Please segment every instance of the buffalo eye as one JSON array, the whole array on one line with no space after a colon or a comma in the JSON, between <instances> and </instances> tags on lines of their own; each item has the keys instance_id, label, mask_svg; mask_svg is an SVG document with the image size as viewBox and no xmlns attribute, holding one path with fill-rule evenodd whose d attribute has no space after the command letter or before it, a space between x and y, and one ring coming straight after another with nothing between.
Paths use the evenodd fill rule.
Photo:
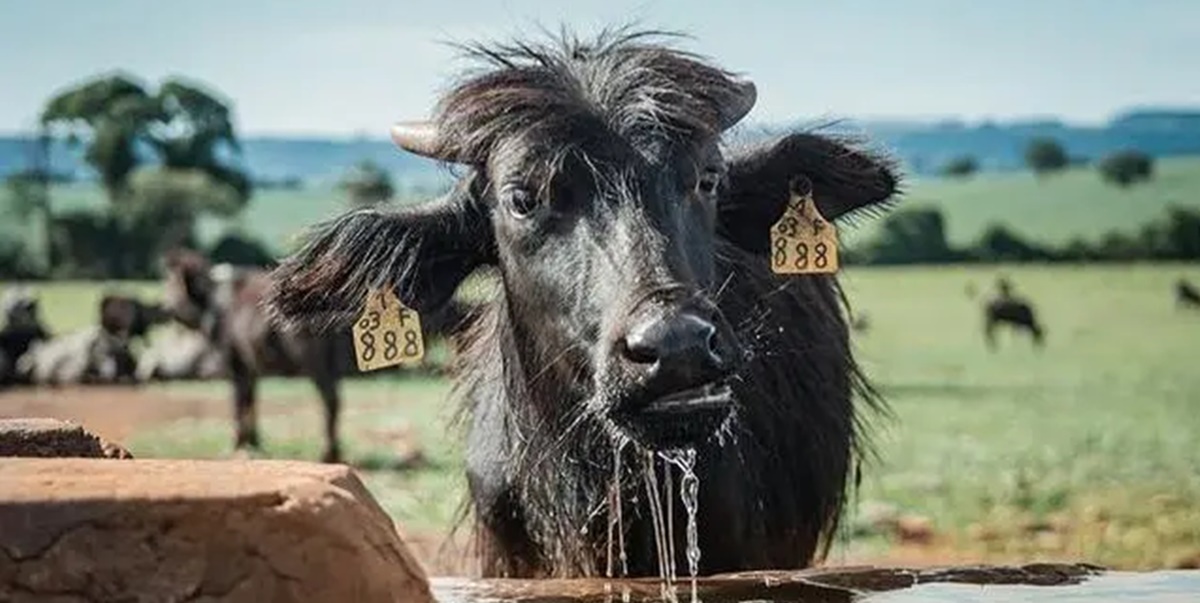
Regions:
<instances>
[{"instance_id":1,"label":"buffalo eye","mask_svg":"<svg viewBox=\"0 0 1200 603\"><path fill-rule=\"evenodd\" d=\"M721 180L721 174L718 170L711 168L707 168L701 175L697 183L696 187L699 192L705 195L712 195L716 193Z\"/></svg>"},{"instance_id":2,"label":"buffalo eye","mask_svg":"<svg viewBox=\"0 0 1200 603\"><path fill-rule=\"evenodd\" d=\"M536 196L531 191L524 187L515 185L505 187L501 192L500 199L510 214L519 219L526 219L537 210L539 206L539 202Z\"/></svg>"}]
</instances>

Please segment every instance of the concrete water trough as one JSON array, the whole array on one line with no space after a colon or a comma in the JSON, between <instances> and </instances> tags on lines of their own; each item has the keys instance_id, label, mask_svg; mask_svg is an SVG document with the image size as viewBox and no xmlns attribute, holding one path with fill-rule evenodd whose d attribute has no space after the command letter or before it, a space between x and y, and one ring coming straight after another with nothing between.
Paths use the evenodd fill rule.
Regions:
<instances>
[{"instance_id":1,"label":"concrete water trough","mask_svg":"<svg viewBox=\"0 0 1200 603\"><path fill-rule=\"evenodd\" d=\"M1042 564L1019 567L958 567L917 569L857 567L743 573L703 577L693 585L684 578L668 592L658 580L475 580L460 578L429 578L395 526L348 466L283 461L203 461L133 460L71 424L0 421L0 466L0 602L51 601L58 603L93 601L325 602L384 601L459 603L606 603L673 600L724 603L751 601L827 602L1044 601L1200 601L1200 571L1110 572L1085 564Z\"/></svg>"}]
</instances>

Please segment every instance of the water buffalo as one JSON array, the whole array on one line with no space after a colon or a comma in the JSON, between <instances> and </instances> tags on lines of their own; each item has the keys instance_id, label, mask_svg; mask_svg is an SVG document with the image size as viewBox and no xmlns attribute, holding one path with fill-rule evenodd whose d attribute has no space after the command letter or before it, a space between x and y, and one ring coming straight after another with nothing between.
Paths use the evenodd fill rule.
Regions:
<instances>
[{"instance_id":1,"label":"water buffalo","mask_svg":"<svg viewBox=\"0 0 1200 603\"><path fill-rule=\"evenodd\" d=\"M159 304L148 304L130 296L116 293L105 293L100 302L100 325L105 331L131 339L144 339L153 327L168 322L171 318L168 312Z\"/></svg>"},{"instance_id":2,"label":"water buffalo","mask_svg":"<svg viewBox=\"0 0 1200 603\"><path fill-rule=\"evenodd\" d=\"M35 343L17 364L17 371L22 380L47 385L86 383L98 384L136 381L136 361L130 345L135 338L144 338L152 327L165 321L167 316L158 306L145 304L135 298L115 293L105 293L98 305L98 324L71 333Z\"/></svg>"},{"instance_id":3,"label":"water buffalo","mask_svg":"<svg viewBox=\"0 0 1200 603\"><path fill-rule=\"evenodd\" d=\"M260 304L267 286L266 272L262 269L226 265L211 266L206 258L191 250L174 250L166 256L165 310L181 324L202 334L225 362L224 372L232 380L235 418L235 449L259 449L261 444L257 423L256 390L259 377L267 375L306 376L313 381L322 400L325 416L325 446L321 458L328 463L341 460L338 426L340 407L339 380L351 368L353 360L349 338L343 334L319 334L307 330L281 331L269 323ZM444 326L458 314L443 311L423 326L428 334Z\"/></svg>"},{"instance_id":4,"label":"water buffalo","mask_svg":"<svg viewBox=\"0 0 1200 603\"><path fill-rule=\"evenodd\" d=\"M128 338L109 332L99 325L94 325L34 344L30 349L17 363L17 370L21 380L41 385L96 384L133 383L136 363L129 346Z\"/></svg>"},{"instance_id":5,"label":"water buffalo","mask_svg":"<svg viewBox=\"0 0 1200 603\"><path fill-rule=\"evenodd\" d=\"M769 232L788 204L793 185L812 192L821 213L830 220L884 207L898 186L890 163L847 141L800 131L727 156L721 137L750 111L757 98L754 85L650 33L609 32L594 40L479 46L470 52L483 66L447 91L430 121L395 125L392 136L404 150L460 165L462 177L449 194L422 206L354 211L317 227L299 250L275 269L267 299L275 319L288 328L345 328L355 320L370 289L392 286L401 301L425 314L446 303L469 274L491 274L499 287L464 338L456 374L467 435L468 504L482 571L487 576L596 576L612 570L638 576L687 572L684 504L663 492L680 488L682 468L693 460L699 488L699 573L808 565L825 550L841 512L862 445L861 426L881 405L854 363L840 290L833 275L777 276L770 269ZM670 465L655 453L692 447L698 454L676 453Z\"/></svg>"},{"instance_id":6,"label":"water buffalo","mask_svg":"<svg viewBox=\"0 0 1200 603\"><path fill-rule=\"evenodd\" d=\"M339 381L344 357L349 353L340 337L314 335L302 332L283 333L268 324L259 303L266 286L265 272L259 269L219 266L214 269L206 258L196 252L180 249L168 253L165 259L166 274L164 309L181 324L200 333L219 350L226 364L225 371L232 382L235 424L235 449L256 449L261 447L256 408L256 390L259 377L266 375L305 375L313 381L320 395L325 413L325 445L321 458L330 463L341 459L338 429L340 402Z\"/></svg>"},{"instance_id":7,"label":"water buffalo","mask_svg":"<svg viewBox=\"0 0 1200 603\"><path fill-rule=\"evenodd\" d=\"M1176 303L1178 307L1191 308L1200 308L1200 291L1193 285L1184 279L1180 279L1176 284L1175 290L1176 296Z\"/></svg>"},{"instance_id":8,"label":"water buffalo","mask_svg":"<svg viewBox=\"0 0 1200 603\"><path fill-rule=\"evenodd\" d=\"M38 299L28 288L14 287L6 290L0 301L0 317L4 321L0 326L0 386L16 384L25 380L17 369L20 360L35 345L51 337L41 320Z\"/></svg>"},{"instance_id":9,"label":"water buffalo","mask_svg":"<svg viewBox=\"0 0 1200 603\"><path fill-rule=\"evenodd\" d=\"M1044 330L1037 319L1035 310L1029 301L1015 295L1012 291L1012 285L1005 277L997 280L997 295L990 299L984 307L985 321L984 328L985 340L991 350L996 348L995 332L1000 325L1007 324L1015 330L1023 330L1029 333L1035 346L1041 347L1044 343Z\"/></svg>"}]
</instances>

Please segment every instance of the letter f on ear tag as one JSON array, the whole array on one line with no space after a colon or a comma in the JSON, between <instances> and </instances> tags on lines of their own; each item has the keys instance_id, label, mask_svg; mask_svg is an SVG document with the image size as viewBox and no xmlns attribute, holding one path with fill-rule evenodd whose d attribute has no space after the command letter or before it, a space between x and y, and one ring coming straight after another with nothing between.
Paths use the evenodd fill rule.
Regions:
<instances>
[{"instance_id":1,"label":"letter f on ear tag","mask_svg":"<svg viewBox=\"0 0 1200 603\"><path fill-rule=\"evenodd\" d=\"M352 328L357 366L362 373L405 363L411 364L420 362L424 355L424 345L420 319L417 312L403 305L390 287L381 290L373 289L368 292L364 310Z\"/></svg>"},{"instance_id":2,"label":"letter f on ear tag","mask_svg":"<svg viewBox=\"0 0 1200 603\"><path fill-rule=\"evenodd\" d=\"M804 192L798 192L794 188L786 210L770 231L771 247L771 268L775 274L821 274L836 273L839 267L838 254L838 240L835 226L820 215L810 188Z\"/></svg>"}]
</instances>

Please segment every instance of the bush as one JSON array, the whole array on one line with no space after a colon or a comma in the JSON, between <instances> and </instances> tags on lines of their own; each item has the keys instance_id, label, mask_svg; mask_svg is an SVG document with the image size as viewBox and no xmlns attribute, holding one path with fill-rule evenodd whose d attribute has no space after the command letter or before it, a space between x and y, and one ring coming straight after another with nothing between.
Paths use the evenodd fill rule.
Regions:
<instances>
[{"instance_id":1,"label":"bush","mask_svg":"<svg viewBox=\"0 0 1200 603\"><path fill-rule=\"evenodd\" d=\"M1153 174L1153 159L1147 154L1134 150L1116 152L1105 157L1098 166L1101 175L1104 180L1119 187L1126 187L1141 181L1149 180Z\"/></svg>"},{"instance_id":2,"label":"bush","mask_svg":"<svg viewBox=\"0 0 1200 603\"><path fill-rule=\"evenodd\" d=\"M369 160L364 160L352 168L338 185L347 193L351 205L357 207L364 207L389 202L395 194L395 188L392 182L390 174L381 166Z\"/></svg>"},{"instance_id":3,"label":"bush","mask_svg":"<svg viewBox=\"0 0 1200 603\"><path fill-rule=\"evenodd\" d=\"M1047 137L1039 137L1031 140L1025 150L1025 162L1033 171L1039 175L1061 170L1068 166L1069 160L1066 150L1057 140Z\"/></svg>"},{"instance_id":4,"label":"bush","mask_svg":"<svg viewBox=\"0 0 1200 603\"><path fill-rule=\"evenodd\" d=\"M0 242L0 279L7 280L26 280L38 278L42 276L36 266L30 261L31 255L23 242L17 239L3 238Z\"/></svg>"},{"instance_id":5,"label":"bush","mask_svg":"<svg viewBox=\"0 0 1200 603\"><path fill-rule=\"evenodd\" d=\"M887 216L881 226L879 235L866 251L864 259L870 263L885 264L934 263L957 260L956 255L950 248L946 240L944 219L939 209L915 207L893 212Z\"/></svg>"},{"instance_id":6,"label":"bush","mask_svg":"<svg viewBox=\"0 0 1200 603\"><path fill-rule=\"evenodd\" d=\"M969 177L978 171L979 167L977 160L972 156L968 155L964 155L951 160L944 165L941 171L944 176L962 178Z\"/></svg>"},{"instance_id":7,"label":"bush","mask_svg":"<svg viewBox=\"0 0 1200 603\"><path fill-rule=\"evenodd\" d=\"M1004 226L1000 225L990 225L972 250L972 255L979 260L990 262L1015 262L1042 261L1053 259L1053 254L1042 248L1025 240Z\"/></svg>"}]
</instances>

